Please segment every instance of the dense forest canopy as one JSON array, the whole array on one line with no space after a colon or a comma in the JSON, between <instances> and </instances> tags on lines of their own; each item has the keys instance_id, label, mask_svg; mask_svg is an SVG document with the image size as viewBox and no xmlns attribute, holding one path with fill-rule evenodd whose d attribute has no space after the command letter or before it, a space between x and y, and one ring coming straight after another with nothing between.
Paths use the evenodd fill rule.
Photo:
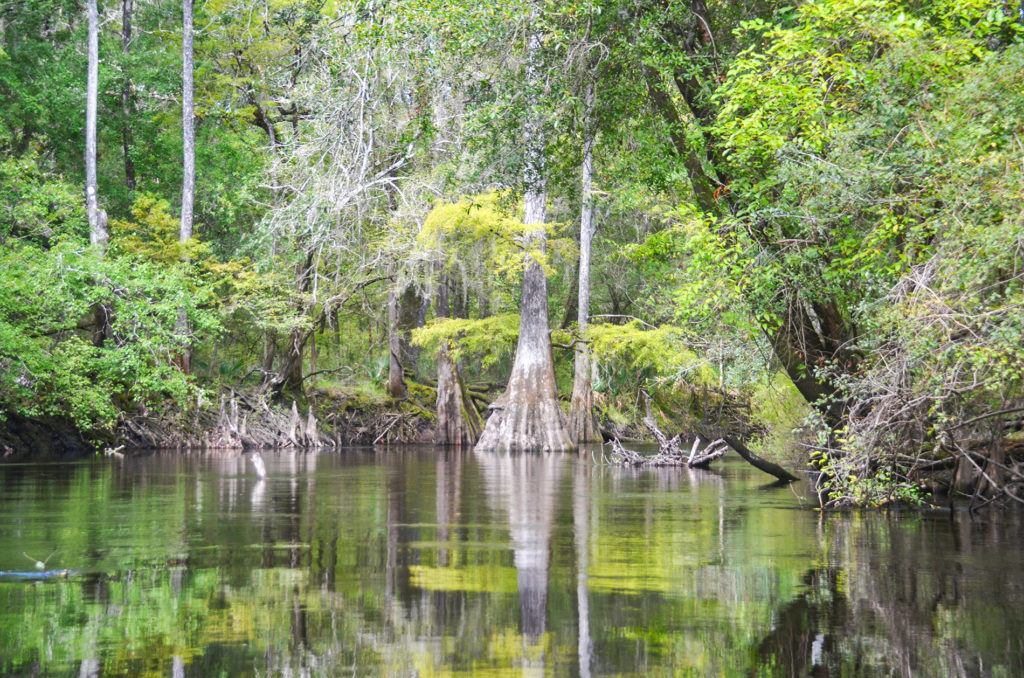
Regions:
<instances>
[{"instance_id":1,"label":"dense forest canopy","mask_svg":"<svg viewBox=\"0 0 1024 678\"><path fill-rule=\"evenodd\" d=\"M0 411L5 416L70 418L86 434L102 438L133 413L157 410L187 416L229 388L302 402L340 391L400 399L436 376L437 394L460 392L448 406L471 443L480 430L465 406L466 379L506 386L482 434L484 446L565 449L597 437L597 424L636 415L641 391L662 409L704 424L738 408L766 447L804 439L823 474L823 504L876 503L921 497L921 471L952 466L954 487L1019 500L1024 413L1024 4L986 0L812 0L800 3L751 2L313 0L101 0L96 7L97 91L94 155L87 153L90 17L74 0L9 0L0 5ZM194 123L195 186L188 190L183 129ZM86 206L91 157L95 164L96 209Z\"/></svg>"}]
</instances>

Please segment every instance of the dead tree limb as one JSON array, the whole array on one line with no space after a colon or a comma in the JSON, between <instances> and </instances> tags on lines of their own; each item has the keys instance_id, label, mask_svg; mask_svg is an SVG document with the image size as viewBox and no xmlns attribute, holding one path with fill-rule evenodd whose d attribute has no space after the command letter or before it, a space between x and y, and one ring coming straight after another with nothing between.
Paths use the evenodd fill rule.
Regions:
<instances>
[{"instance_id":1,"label":"dead tree limb","mask_svg":"<svg viewBox=\"0 0 1024 678\"><path fill-rule=\"evenodd\" d=\"M781 481L787 482L791 482L799 480L799 478L778 465L763 459L753 453L741 442L737 439L732 437L727 436L722 439L739 454L745 460L756 468L775 477Z\"/></svg>"},{"instance_id":2,"label":"dead tree limb","mask_svg":"<svg viewBox=\"0 0 1024 678\"><path fill-rule=\"evenodd\" d=\"M718 439L711 443L697 454L691 454L687 464L688 467L695 468L705 468L709 466L711 462L723 456L728 450L729 445L722 439ZM695 447L699 440L695 441Z\"/></svg>"},{"instance_id":3,"label":"dead tree limb","mask_svg":"<svg viewBox=\"0 0 1024 678\"><path fill-rule=\"evenodd\" d=\"M684 456L679 446L680 436L677 435L670 439L659 429L652 416L649 414L643 418L642 422L656 440L662 453L680 457Z\"/></svg>"}]
</instances>

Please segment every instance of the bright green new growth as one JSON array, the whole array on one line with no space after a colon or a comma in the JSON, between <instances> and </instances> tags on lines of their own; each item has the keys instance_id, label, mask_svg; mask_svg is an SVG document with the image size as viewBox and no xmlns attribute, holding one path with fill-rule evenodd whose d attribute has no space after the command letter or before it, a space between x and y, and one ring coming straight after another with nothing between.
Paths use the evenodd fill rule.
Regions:
<instances>
[{"instance_id":1,"label":"bright green new growth","mask_svg":"<svg viewBox=\"0 0 1024 678\"><path fill-rule=\"evenodd\" d=\"M447 268L454 269L474 261L491 275L511 284L518 282L530 258L541 265L549 277L555 272L552 262L552 256L565 255L574 250L571 241L556 236L564 229L564 224L554 223L544 224L547 235L545 250L530 246L528 236L538 226L526 226L521 219L522 210L509 191L493 191L483 194L465 197L456 202L441 203L433 208L425 218L418 240L420 247L438 251Z\"/></svg>"},{"instance_id":2,"label":"bright green new growth","mask_svg":"<svg viewBox=\"0 0 1024 678\"><path fill-rule=\"evenodd\" d=\"M480 369L485 370L493 366L501 359L513 355L519 331L519 314L502 314L480 319L461 319L439 318L431 321L423 327L412 331L412 344L433 350L444 344L450 348L452 359L459 361L470 361L479 364Z\"/></svg>"},{"instance_id":3,"label":"bright green new growth","mask_svg":"<svg viewBox=\"0 0 1024 678\"><path fill-rule=\"evenodd\" d=\"M634 320L622 325L594 324L589 327L584 340L589 341L595 359L602 364L617 363L635 372L649 372L653 382L680 383L695 385L713 384L718 380L714 368L690 349L690 338L678 327L666 325L654 328L645 328L640 321Z\"/></svg>"}]
</instances>

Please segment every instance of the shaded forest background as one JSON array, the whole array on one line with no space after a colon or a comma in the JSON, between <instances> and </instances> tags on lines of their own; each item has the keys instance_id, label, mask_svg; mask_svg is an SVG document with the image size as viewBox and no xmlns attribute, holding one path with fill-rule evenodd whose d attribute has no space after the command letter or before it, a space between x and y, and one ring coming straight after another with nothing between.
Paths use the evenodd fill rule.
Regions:
<instances>
[{"instance_id":1,"label":"shaded forest background","mask_svg":"<svg viewBox=\"0 0 1024 678\"><path fill-rule=\"evenodd\" d=\"M0 7L0 411L7 417L62 417L97 441L137 418L162 418L189 427L236 392L302 413L319 405L434 411L440 364L455 366L472 409L490 402L510 379L530 270L543 272L555 387L567 413L575 375L605 430L625 430L642 416L645 395L672 426L692 431L742 427L767 451L802 450L822 474L823 504L874 504L921 498L938 470L944 486L981 497L1020 501L1024 444L1024 222L1024 4L984 1L814 0L810 2L478 2L306 0L128 0L99 2L96 196L107 223L107 241L91 243L85 196L88 16L74 0L6 0ZM194 121L196 168L190 237L183 238L183 125ZM194 116L183 117L183 7L194 12ZM543 228L523 210L540 194ZM581 269L590 312L579 316ZM588 422L568 418L575 438Z\"/></svg>"}]
</instances>

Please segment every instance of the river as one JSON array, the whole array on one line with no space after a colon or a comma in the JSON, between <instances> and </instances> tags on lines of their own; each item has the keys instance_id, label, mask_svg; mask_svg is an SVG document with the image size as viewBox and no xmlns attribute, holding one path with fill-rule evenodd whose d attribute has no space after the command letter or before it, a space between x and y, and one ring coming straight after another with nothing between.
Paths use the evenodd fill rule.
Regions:
<instances>
[{"instance_id":1,"label":"river","mask_svg":"<svg viewBox=\"0 0 1024 678\"><path fill-rule=\"evenodd\" d=\"M460 453L421 447L318 453L263 453L270 477L258 481L247 456L166 453L65 463L0 465L0 675L156 676L506 676L1024 676L1024 525L1018 512L975 517L957 509L820 514L808 486L781 486L736 458L722 459L714 470L624 469L601 463L599 456ZM42 577L33 562L47 559Z\"/></svg>"}]
</instances>

